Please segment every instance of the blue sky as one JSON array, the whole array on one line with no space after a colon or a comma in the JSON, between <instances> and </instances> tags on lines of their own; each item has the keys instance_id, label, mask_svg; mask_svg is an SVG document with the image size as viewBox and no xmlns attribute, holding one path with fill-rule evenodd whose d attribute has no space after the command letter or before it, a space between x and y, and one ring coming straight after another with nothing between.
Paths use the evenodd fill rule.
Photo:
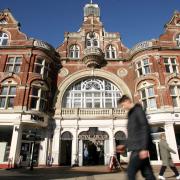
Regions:
<instances>
[{"instance_id":1,"label":"blue sky","mask_svg":"<svg viewBox=\"0 0 180 180\"><path fill-rule=\"evenodd\" d=\"M164 25L169 21L173 14L174 10L180 11L180 0L93 0L94 3L98 3L101 9L101 19L107 32L119 32L121 36L123 42L126 46L130 48L140 41L147 40L154 38L158 38L160 34L164 33ZM80 27L82 23L83 19L83 6L87 3L91 0L30 0L1 0L0 7L1 10L5 8L10 8L13 14L17 21L21 22L21 30L29 36L27 37L32 37L43 40L47 42L56 47L63 42L64 36L64 32L76 32Z\"/></svg>"}]
</instances>

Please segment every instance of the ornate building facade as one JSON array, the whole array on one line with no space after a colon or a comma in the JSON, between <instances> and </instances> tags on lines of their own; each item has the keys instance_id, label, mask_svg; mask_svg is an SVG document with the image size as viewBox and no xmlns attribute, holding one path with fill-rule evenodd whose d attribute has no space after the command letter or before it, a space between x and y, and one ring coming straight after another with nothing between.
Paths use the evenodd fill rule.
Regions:
<instances>
[{"instance_id":1,"label":"ornate building facade","mask_svg":"<svg viewBox=\"0 0 180 180\"><path fill-rule=\"evenodd\" d=\"M20 155L22 158L22 164L27 166L33 158L36 165L46 165L50 163L55 166L58 165L85 165L108 164L110 156L114 154L116 144L124 143L127 136L126 126L127 122L126 113L117 106L117 101L124 93L132 98L134 102L142 103L146 111L149 122L152 128L152 135L154 144L153 151L149 153L152 164L161 164L158 145L160 133L165 132L168 143L177 153L172 156L175 163L179 163L180 129L180 19L180 13L176 11L165 27L165 31L159 38L141 42L137 44L131 49L124 46L119 33L106 32L103 24L100 19L100 7L96 4L91 3L85 5L83 22L78 32L66 32L64 36L64 41L59 47L55 49L47 43L28 37L20 31L20 25L14 18L9 10L5 10L0 13L0 94L0 163L1 167L6 167L9 163L13 166L18 163ZM128 161L129 153L126 152L120 156L123 161ZM86 157L85 152L86 147L88 151L88 158Z\"/></svg>"}]
</instances>

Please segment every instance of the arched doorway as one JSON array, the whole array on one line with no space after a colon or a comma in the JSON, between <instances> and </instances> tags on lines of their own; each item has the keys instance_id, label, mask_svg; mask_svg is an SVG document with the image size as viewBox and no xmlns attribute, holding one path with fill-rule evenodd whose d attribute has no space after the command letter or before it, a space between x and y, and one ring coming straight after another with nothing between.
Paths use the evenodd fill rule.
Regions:
<instances>
[{"instance_id":1,"label":"arched doorway","mask_svg":"<svg viewBox=\"0 0 180 180\"><path fill-rule=\"evenodd\" d=\"M64 165L67 166L71 165L71 161L72 149L72 141L73 137L71 133L67 131L65 132L61 135L61 146L60 161L60 165Z\"/></svg>"},{"instance_id":2,"label":"arched doorway","mask_svg":"<svg viewBox=\"0 0 180 180\"><path fill-rule=\"evenodd\" d=\"M108 134L107 133L103 131L99 131L97 127L90 127L88 131L84 131L80 133L78 137L79 139L79 151L83 152L79 154L81 154L82 158L79 159L81 160L79 161L83 161L79 164L86 165L104 165L105 160L104 157L104 148L105 140L108 140L109 138Z\"/></svg>"},{"instance_id":3,"label":"arched doorway","mask_svg":"<svg viewBox=\"0 0 180 180\"><path fill-rule=\"evenodd\" d=\"M117 133L116 131L115 138L115 142L116 146L121 145L125 145L126 141L126 136L124 132L122 131L118 131ZM127 158L127 149L123 154L117 153L117 158L120 163L120 159L124 158L123 157ZM121 158L120 156L121 154Z\"/></svg>"}]
</instances>

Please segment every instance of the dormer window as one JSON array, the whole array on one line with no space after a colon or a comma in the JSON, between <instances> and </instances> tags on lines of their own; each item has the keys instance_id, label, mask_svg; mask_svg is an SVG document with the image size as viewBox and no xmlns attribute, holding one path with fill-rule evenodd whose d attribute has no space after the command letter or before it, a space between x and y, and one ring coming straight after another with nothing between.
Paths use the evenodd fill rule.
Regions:
<instances>
[{"instance_id":1,"label":"dormer window","mask_svg":"<svg viewBox=\"0 0 180 180\"><path fill-rule=\"evenodd\" d=\"M93 32L89 32L86 37L86 45L87 49L89 47L99 47L99 35L97 33Z\"/></svg>"},{"instance_id":2,"label":"dormer window","mask_svg":"<svg viewBox=\"0 0 180 180\"><path fill-rule=\"evenodd\" d=\"M7 34L3 32L0 32L0 45L3 46L7 45L8 41L8 39L9 39Z\"/></svg>"},{"instance_id":3,"label":"dormer window","mask_svg":"<svg viewBox=\"0 0 180 180\"><path fill-rule=\"evenodd\" d=\"M71 45L69 50L69 54L70 58L76 58L74 59L79 58L80 54L79 56L80 52L79 47L78 45Z\"/></svg>"},{"instance_id":4,"label":"dormer window","mask_svg":"<svg viewBox=\"0 0 180 180\"><path fill-rule=\"evenodd\" d=\"M111 59L116 59L116 49L113 45L109 45L108 47L107 45L106 52L106 58Z\"/></svg>"},{"instance_id":5,"label":"dormer window","mask_svg":"<svg viewBox=\"0 0 180 180\"><path fill-rule=\"evenodd\" d=\"M180 47L180 35L179 33L176 37L177 47Z\"/></svg>"}]
</instances>

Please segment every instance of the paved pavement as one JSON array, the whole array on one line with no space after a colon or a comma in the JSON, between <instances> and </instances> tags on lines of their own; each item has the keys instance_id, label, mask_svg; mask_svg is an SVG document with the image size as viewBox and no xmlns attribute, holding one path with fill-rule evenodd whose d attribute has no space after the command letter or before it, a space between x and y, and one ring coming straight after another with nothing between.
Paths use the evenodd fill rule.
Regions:
<instances>
[{"instance_id":1,"label":"paved pavement","mask_svg":"<svg viewBox=\"0 0 180 180\"><path fill-rule=\"evenodd\" d=\"M110 172L106 166L86 166L82 167L60 167L40 168L36 168L32 171L28 169L18 169L4 170L0 169L0 180L126 180L126 172L124 171L114 171ZM168 169L165 174L167 180L175 180L175 177L173 177L173 173ZM156 175L157 176L159 171L159 167L155 166L153 168ZM139 173L137 176L137 180L143 180L143 179Z\"/></svg>"}]
</instances>

